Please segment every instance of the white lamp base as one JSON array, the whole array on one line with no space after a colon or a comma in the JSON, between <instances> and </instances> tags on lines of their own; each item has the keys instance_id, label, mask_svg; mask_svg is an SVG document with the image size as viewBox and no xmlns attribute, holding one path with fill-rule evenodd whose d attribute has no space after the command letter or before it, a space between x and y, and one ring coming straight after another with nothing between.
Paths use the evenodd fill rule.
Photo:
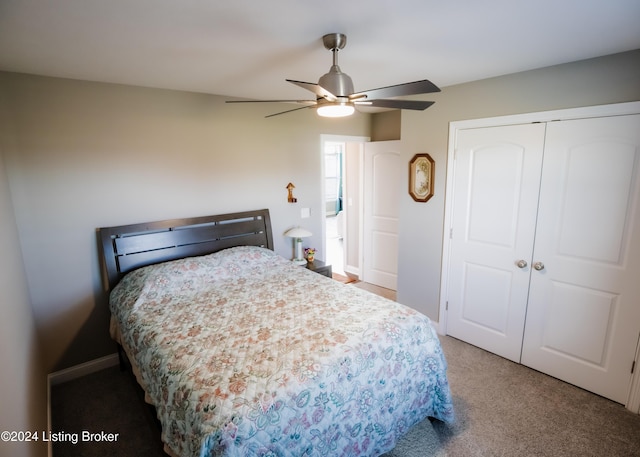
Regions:
<instances>
[{"instance_id":1,"label":"white lamp base","mask_svg":"<svg viewBox=\"0 0 640 457\"><path fill-rule=\"evenodd\" d=\"M302 251L302 239L300 238L296 238L295 241L295 247L296 255L294 259L292 259L292 262L297 265L306 265L307 261L303 258Z\"/></svg>"}]
</instances>

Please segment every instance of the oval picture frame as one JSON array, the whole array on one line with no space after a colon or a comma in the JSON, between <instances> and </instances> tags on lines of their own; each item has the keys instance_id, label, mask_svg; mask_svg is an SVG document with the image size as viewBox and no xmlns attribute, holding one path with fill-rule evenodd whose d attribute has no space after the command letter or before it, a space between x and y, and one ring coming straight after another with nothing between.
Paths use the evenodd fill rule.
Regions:
<instances>
[{"instance_id":1,"label":"oval picture frame","mask_svg":"<svg viewBox=\"0 0 640 457\"><path fill-rule=\"evenodd\" d=\"M409 164L409 193L415 202L427 202L434 194L435 163L429 154L423 153L414 155Z\"/></svg>"}]
</instances>

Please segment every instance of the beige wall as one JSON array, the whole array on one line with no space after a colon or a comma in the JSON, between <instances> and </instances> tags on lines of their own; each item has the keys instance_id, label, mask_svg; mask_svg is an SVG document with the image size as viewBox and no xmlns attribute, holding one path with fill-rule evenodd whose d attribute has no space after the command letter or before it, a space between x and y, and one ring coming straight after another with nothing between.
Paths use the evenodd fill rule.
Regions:
<instances>
[{"instance_id":1,"label":"beige wall","mask_svg":"<svg viewBox=\"0 0 640 457\"><path fill-rule=\"evenodd\" d=\"M290 258L292 252L291 240L282 235L289 227L302 224L316 234L309 242L321 247L321 172L320 133L368 136L370 115L358 115L347 120L319 119L312 110L265 119L264 115L282 110L282 105L228 105L218 96L5 73L0 73L0 90L4 93L16 136L16 145L4 154L37 330L44 346L45 369L52 372L115 352L115 347L108 334L107 298L101 287L95 231L98 227L172 218L267 208L271 210L276 252ZM286 185L293 181L297 204L288 203ZM311 219L300 219L300 208L311 208Z\"/></svg>"},{"instance_id":2,"label":"beige wall","mask_svg":"<svg viewBox=\"0 0 640 457\"><path fill-rule=\"evenodd\" d=\"M426 203L415 203L407 193L408 176L402 184L404 198L400 206L398 300L421 311L437 321L439 317L439 303L441 264L449 122L461 120L640 100L640 50L578 62L443 88L442 92L423 98L436 101L434 105L423 113L402 112L402 140L404 160L407 164L413 155L420 152L429 153L436 161L435 196Z\"/></svg>"},{"instance_id":3,"label":"beige wall","mask_svg":"<svg viewBox=\"0 0 640 457\"><path fill-rule=\"evenodd\" d=\"M35 322L30 302L23 260L20 249L19 239L4 162L3 153L11 144L12 136L7 128L11 122L0 104L0 254L0 286L2 315L0 319L0 362L2 366L0 373L0 431L23 431L46 430L47 419L46 374L43 367ZM23 443L13 442L0 443L1 454L19 457L46 456L46 446L40 442Z\"/></svg>"}]
</instances>

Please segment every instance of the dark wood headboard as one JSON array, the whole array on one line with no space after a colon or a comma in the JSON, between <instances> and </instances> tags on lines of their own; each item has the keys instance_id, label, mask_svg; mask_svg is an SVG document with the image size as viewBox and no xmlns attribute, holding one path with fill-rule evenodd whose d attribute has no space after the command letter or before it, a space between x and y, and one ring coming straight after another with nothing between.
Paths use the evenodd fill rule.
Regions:
<instances>
[{"instance_id":1,"label":"dark wood headboard","mask_svg":"<svg viewBox=\"0 0 640 457\"><path fill-rule=\"evenodd\" d=\"M98 229L101 253L110 291L127 272L144 266L181 258L208 254L231 247L243 245L261 246L273 250L273 241L269 209L190 218L176 219L102 228Z\"/></svg>"}]
</instances>

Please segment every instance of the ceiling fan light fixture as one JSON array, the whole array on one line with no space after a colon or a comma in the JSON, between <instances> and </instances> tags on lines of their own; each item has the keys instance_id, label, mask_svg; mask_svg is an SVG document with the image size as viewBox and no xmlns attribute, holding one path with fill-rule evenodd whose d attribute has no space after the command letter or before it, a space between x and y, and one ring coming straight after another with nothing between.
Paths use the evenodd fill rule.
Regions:
<instances>
[{"instance_id":1,"label":"ceiling fan light fixture","mask_svg":"<svg viewBox=\"0 0 640 457\"><path fill-rule=\"evenodd\" d=\"M317 107L317 115L324 117L344 117L352 115L354 113L355 109L352 103L345 102L337 103L324 104Z\"/></svg>"}]
</instances>

